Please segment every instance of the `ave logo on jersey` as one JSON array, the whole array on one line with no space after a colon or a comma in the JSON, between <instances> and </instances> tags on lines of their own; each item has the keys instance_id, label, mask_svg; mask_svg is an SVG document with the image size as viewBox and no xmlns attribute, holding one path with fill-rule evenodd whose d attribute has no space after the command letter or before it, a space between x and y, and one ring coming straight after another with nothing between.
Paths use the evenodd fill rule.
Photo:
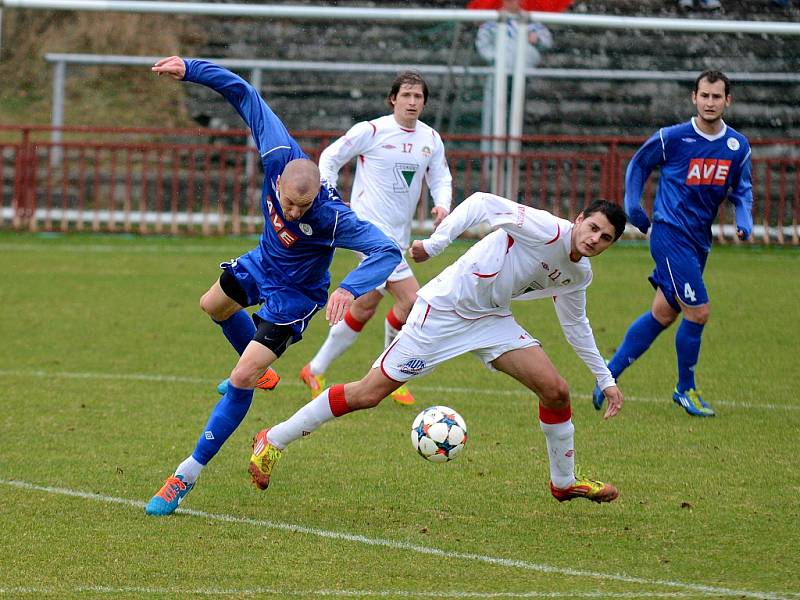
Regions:
<instances>
[{"instance_id":1,"label":"ave logo on jersey","mask_svg":"<svg viewBox=\"0 0 800 600\"><path fill-rule=\"evenodd\" d=\"M283 220L277 213L271 200L267 199L267 205L269 212L269 221L277 235L278 239L284 247L288 248L296 242L299 236L288 230Z\"/></svg>"},{"instance_id":2,"label":"ave logo on jersey","mask_svg":"<svg viewBox=\"0 0 800 600\"><path fill-rule=\"evenodd\" d=\"M707 158L696 158L690 160L685 183L687 185L725 185L730 172L731 160Z\"/></svg>"}]
</instances>

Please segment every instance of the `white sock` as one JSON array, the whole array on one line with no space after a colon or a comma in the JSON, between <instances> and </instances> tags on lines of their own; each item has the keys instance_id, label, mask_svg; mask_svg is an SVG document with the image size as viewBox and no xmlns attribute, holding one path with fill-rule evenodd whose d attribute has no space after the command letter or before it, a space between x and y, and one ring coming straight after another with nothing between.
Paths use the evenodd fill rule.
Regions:
<instances>
[{"instance_id":1,"label":"white sock","mask_svg":"<svg viewBox=\"0 0 800 600\"><path fill-rule=\"evenodd\" d=\"M549 461L551 482L558 488L567 488L576 481L574 474L575 465L574 452L574 426L570 418L568 421L556 424L548 424L540 421L540 426L545 435Z\"/></svg>"},{"instance_id":2,"label":"white sock","mask_svg":"<svg viewBox=\"0 0 800 600\"><path fill-rule=\"evenodd\" d=\"M319 375L324 374L332 362L349 348L354 343L360 333L355 331L347 324L345 319L341 319L337 324L330 328L328 336L323 345L308 365L313 375Z\"/></svg>"},{"instance_id":3,"label":"white sock","mask_svg":"<svg viewBox=\"0 0 800 600\"><path fill-rule=\"evenodd\" d=\"M330 388L326 388L323 392L293 414L289 419L270 428L268 435L268 442L281 450L294 441L313 432L326 422L334 418L329 401L329 392Z\"/></svg>"},{"instance_id":4,"label":"white sock","mask_svg":"<svg viewBox=\"0 0 800 600\"><path fill-rule=\"evenodd\" d=\"M190 456L181 463L175 471L175 475L181 475L184 483L191 484L196 481L205 465L201 464L191 456Z\"/></svg>"}]
</instances>

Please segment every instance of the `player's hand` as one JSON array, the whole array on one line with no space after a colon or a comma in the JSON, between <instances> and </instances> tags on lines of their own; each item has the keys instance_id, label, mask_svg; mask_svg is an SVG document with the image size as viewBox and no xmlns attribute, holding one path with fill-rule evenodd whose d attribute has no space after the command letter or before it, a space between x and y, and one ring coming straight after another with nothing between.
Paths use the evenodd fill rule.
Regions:
<instances>
[{"instance_id":1,"label":"player's hand","mask_svg":"<svg viewBox=\"0 0 800 600\"><path fill-rule=\"evenodd\" d=\"M752 222L746 212L737 208L735 217L736 217L737 236L740 241L744 241L748 240L751 234Z\"/></svg>"},{"instance_id":2,"label":"player's hand","mask_svg":"<svg viewBox=\"0 0 800 600\"><path fill-rule=\"evenodd\" d=\"M624 400L623 394L622 393L617 386L611 386L603 390L604 395L607 400L607 408L602 418L607 419L616 415L622 407Z\"/></svg>"},{"instance_id":3,"label":"player's hand","mask_svg":"<svg viewBox=\"0 0 800 600\"><path fill-rule=\"evenodd\" d=\"M331 327L343 319L349 308L355 299L352 293L342 288L337 288L331 295L327 304L326 311L326 317Z\"/></svg>"},{"instance_id":4,"label":"player's hand","mask_svg":"<svg viewBox=\"0 0 800 600\"><path fill-rule=\"evenodd\" d=\"M418 263L423 262L429 259L430 257L426 251L421 240L414 240L411 245L408 252L411 257L414 261Z\"/></svg>"},{"instance_id":5,"label":"player's hand","mask_svg":"<svg viewBox=\"0 0 800 600\"><path fill-rule=\"evenodd\" d=\"M176 80L181 80L184 78L186 71L185 63L182 58L176 56L172 56L160 60L155 63L151 70L159 75L165 74Z\"/></svg>"},{"instance_id":6,"label":"player's hand","mask_svg":"<svg viewBox=\"0 0 800 600\"><path fill-rule=\"evenodd\" d=\"M646 234L651 224L650 220L645 211L639 206L638 206L629 212L628 217L629 222L635 226L641 233Z\"/></svg>"},{"instance_id":7,"label":"player's hand","mask_svg":"<svg viewBox=\"0 0 800 600\"><path fill-rule=\"evenodd\" d=\"M431 211L431 213L434 218L433 227L436 228L449 213L446 209L442 207L434 206Z\"/></svg>"}]
</instances>

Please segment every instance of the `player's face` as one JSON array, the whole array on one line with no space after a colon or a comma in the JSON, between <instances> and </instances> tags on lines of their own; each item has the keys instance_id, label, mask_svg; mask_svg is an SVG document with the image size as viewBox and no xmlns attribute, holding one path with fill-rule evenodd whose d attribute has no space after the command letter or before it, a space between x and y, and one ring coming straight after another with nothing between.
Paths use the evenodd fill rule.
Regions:
<instances>
[{"instance_id":1,"label":"player's face","mask_svg":"<svg viewBox=\"0 0 800 600\"><path fill-rule=\"evenodd\" d=\"M574 260L579 260L581 256L591 257L598 255L608 248L615 240L615 229L606 216L600 212L595 212L587 216L580 214L576 219L572 233L570 257Z\"/></svg>"},{"instance_id":2,"label":"player's face","mask_svg":"<svg viewBox=\"0 0 800 600\"><path fill-rule=\"evenodd\" d=\"M425 104L423 89L422 85L402 84L399 90L393 101L393 113L397 122L403 126L410 128L414 127L421 114Z\"/></svg>"},{"instance_id":3,"label":"player's face","mask_svg":"<svg viewBox=\"0 0 800 600\"><path fill-rule=\"evenodd\" d=\"M725 108L731 104L731 99L730 95L725 96L725 85L723 81L718 81L711 83L706 79L702 79L698 84L698 90L692 94L692 102L697 108L698 117L708 125L715 125L722 118Z\"/></svg>"},{"instance_id":4,"label":"player's face","mask_svg":"<svg viewBox=\"0 0 800 600\"><path fill-rule=\"evenodd\" d=\"M315 194L308 197L293 192L292 186L284 185L279 178L277 188L277 195L284 217L288 221L298 221L311 207L315 198Z\"/></svg>"}]
</instances>

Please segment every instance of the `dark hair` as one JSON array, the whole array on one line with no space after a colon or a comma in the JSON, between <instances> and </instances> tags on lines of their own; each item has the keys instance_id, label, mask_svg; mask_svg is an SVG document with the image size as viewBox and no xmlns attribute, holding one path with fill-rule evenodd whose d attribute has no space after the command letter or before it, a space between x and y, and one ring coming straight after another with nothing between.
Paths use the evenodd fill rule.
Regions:
<instances>
[{"instance_id":1,"label":"dark hair","mask_svg":"<svg viewBox=\"0 0 800 600\"><path fill-rule=\"evenodd\" d=\"M619 239L624 232L627 222L627 218L623 209L620 205L603 199L598 199L593 201L582 210L581 214L585 218L595 213L600 212L605 216L615 229L615 241Z\"/></svg>"},{"instance_id":2,"label":"dark hair","mask_svg":"<svg viewBox=\"0 0 800 600\"><path fill-rule=\"evenodd\" d=\"M730 95L730 82L727 76L722 72L718 70L706 70L699 75L695 81L694 88L695 94L698 90L700 81L705 79L712 84L718 81L723 81L724 83L725 96Z\"/></svg>"},{"instance_id":3,"label":"dark hair","mask_svg":"<svg viewBox=\"0 0 800 600\"><path fill-rule=\"evenodd\" d=\"M424 103L427 104L429 93L427 84L422 76L419 72L410 70L399 73L394 80L390 91L386 100L389 107L392 108L393 106L392 102L396 97L399 92L402 85L420 85L422 88L424 99Z\"/></svg>"}]
</instances>

